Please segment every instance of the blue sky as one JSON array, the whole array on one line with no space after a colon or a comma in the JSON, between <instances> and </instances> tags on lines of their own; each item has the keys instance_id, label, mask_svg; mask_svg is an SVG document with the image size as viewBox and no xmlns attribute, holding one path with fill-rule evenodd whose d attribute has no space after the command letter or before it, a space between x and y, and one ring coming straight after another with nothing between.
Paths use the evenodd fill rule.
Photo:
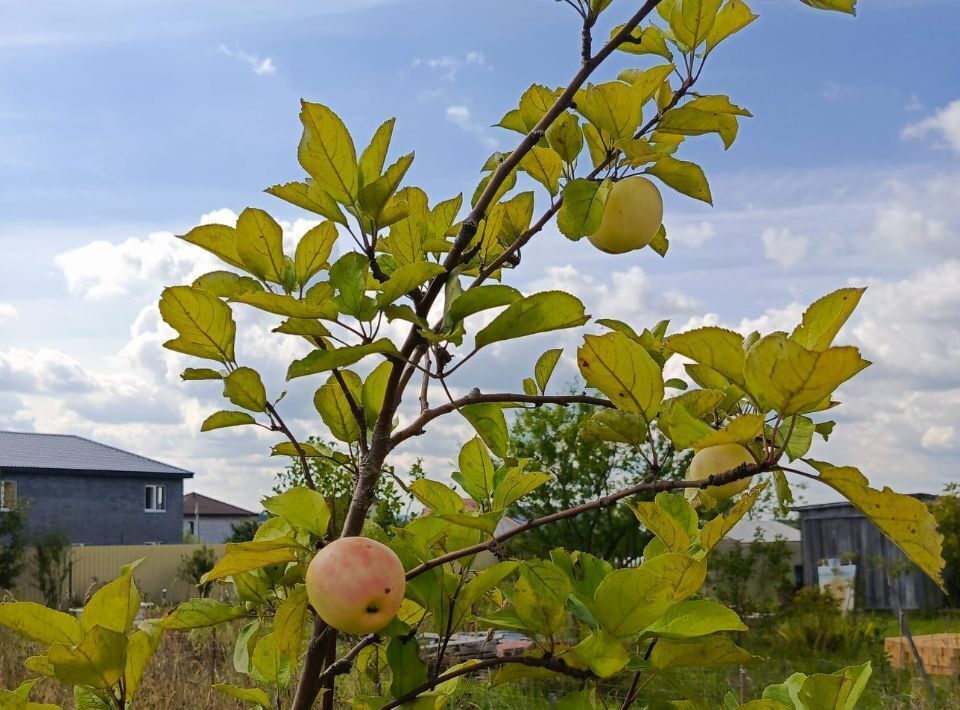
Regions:
<instances>
[{"instance_id":1,"label":"blue sky","mask_svg":"<svg viewBox=\"0 0 960 710\"><path fill-rule=\"evenodd\" d=\"M79 18L73 2L5 3L0 44L0 428L78 432L194 469L196 490L251 506L266 489L276 464L263 456L269 441L236 430L200 436L196 424L217 406L217 391L177 383L180 360L158 348L166 335L153 306L161 288L204 271L205 258L171 238L214 212L223 220L247 206L267 207L295 233L308 216L260 192L266 186L301 176L295 155L299 98L327 103L345 119L360 146L389 115L398 117L393 153L418 151L408 180L440 199L471 190L488 153L511 148L515 135L491 127L532 82L564 85L578 64L578 27L568 7L548 0L382 0L310 2L212 2L94 0ZM960 445L960 68L955 47L960 5L949 0L862 0L858 18L812 11L795 0L754 0L760 20L716 51L703 74L701 91L726 94L755 113L729 152L713 136L687 141L686 156L703 164L712 183L714 208L668 194L666 224L674 242L666 261L648 251L614 258L548 230L533 242L514 281L525 288L567 287L583 298L592 314L625 318L642 327L668 315L678 327L717 322L739 328L787 328L816 296L852 282L872 286L844 336L878 364L845 389L839 434L817 454L838 463L858 463L876 481L908 490L937 490L954 474ZM504 378L504 362L529 370L541 344L497 350L493 361L463 368L462 386L517 386ZM439 476L467 431L453 422L440 443L417 442L397 456L401 465L421 455ZM262 334L248 341L249 356L281 383L282 358ZM292 414L304 433L316 430L306 398L291 398ZM614 0L600 36L634 9L631 0ZM616 69L646 63L621 54L598 76L612 79ZM568 360L560 377L575 373Z\"/></svg>"}]
</instances>

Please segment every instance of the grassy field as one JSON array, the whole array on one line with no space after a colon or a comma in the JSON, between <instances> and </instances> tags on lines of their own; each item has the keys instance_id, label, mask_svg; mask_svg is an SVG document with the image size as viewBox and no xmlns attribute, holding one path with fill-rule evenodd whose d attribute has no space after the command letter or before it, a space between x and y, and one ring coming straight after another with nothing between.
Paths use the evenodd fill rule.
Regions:
<instances>
[{"instance_id":1,"label":"grassy field","mask_svg":"<svg viewBox=\"0 0 960 710\"><path fill-rule=\"evenodd\" d=\"M682 681L702 698L708 707L718 707L724 694L729 691L749 699L757 696L765 685L781 681L794 671L828 672L870 659L875 670L860 707L887 710L960 710L960 683L957 678L933 677L938 697L931 701L921 680L914 674L890 668L882 652L884 636L896 634L896 617L884 614L863 614L844 620L802 618L802 614L763 622L739 641L759 658L740 675L739 669L685 673ZM209 688L215 682L246 684L246 679L233 671L232 658L235 627L214 631L204 630L179 634L167 634L147 672L137 703L138 710L232 710L244 707ZM529 683L492 690L476 682L470 682L454 707L493 710L550 708L559 697L578 686L563 679L546 683ZM11 688L27 677L21 660L39 650L0 630L0 687ZM960 631L960 614L946 612L908 615L908 621L914 634ZM72 701L54 683L44 682L38 685L32 700L72 706ZM646 697L676 698L665 686L653 684ZM613 698L622 694L625 687L611 683L605 689ZM373 692L372 683L362 691ZM348 694L359 689L344 687Z\"/></svg>"}]
</instances>

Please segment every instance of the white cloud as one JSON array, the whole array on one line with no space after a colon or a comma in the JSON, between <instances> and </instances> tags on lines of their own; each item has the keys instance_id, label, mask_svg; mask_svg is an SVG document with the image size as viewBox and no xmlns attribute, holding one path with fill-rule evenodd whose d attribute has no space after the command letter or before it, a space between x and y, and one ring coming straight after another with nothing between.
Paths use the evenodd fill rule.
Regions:
<instances>
[{"instance_id":1,"label":"white cloud","mask_svg":"<svg viewBox=\"0 0 960 710\"><path fill-rule=\"evenodd\" d=\"M218 46L218 52L230 58L235 59L248 65L255 75L259 76L266 75L270 75L276 73L276 67L271 57L261 57L239 50L233 50L222 44Z\"/></svg>"},{"instance_id":2,"label":"white cloud","mask_svg":"<svg viewBox=\"0 0 960 710\"><path fill-rule=\"evenodd\" d=\"M423 59L419 57L412 62L412 67L426 67L440 73L442 79L449 82L455 81L463 68L468 67L482 67L487 66L486 56L481 51L471 50L462 55L445 55L440 57Z\"/></svg>"},{"instance_id":3,"label":"white cloud","mask_svg":"<svg viewBox=\"0 0 960 710\"><path fill-rule=\"evenodd\" d=\"M915 139L924 138L932 133L944 141L953 151L960 152L960 98L926 118L905 127L902 131L902 137L908 139Z\"/></svg>"},{"instance_id":4,"label":"white cloud","mask_svg":"<svg viewBox=\"0 0 960 710\"><path fill-rule=\"evenodd\" d=\"M19 315L17 308L10 304L4 303L0 303L0 325L17 319Z\"/></svg>"},{"instance_id":5,"label":"white cloud","mask_svg":"<svg viewBox=\"0 0 960 710\"><path fill-rule=\"evenodd\" d=\"M951 448L955 438L955 429L951 424L944 426L930 426L924 432L921 439L921 444L924 449L935 450Z\"/></svg>"},{"instance_id":6,"label":"white cloud","mask_svg":"<svg viewBox=\"0 0 960 710\"><path fill-rule=\"evenodd\" d=\"M899 204L881 208L878 212L871 237L874 243L879 242L896 250L906 249L919 246L936 247L943 245L951 239L951 230L945 221L927 216L924 212Z\"/></svg>"},{"instance_id":7,"label":"white cloud","mask_svg":"<svg viewBox=\"0 0 960 710\"><path fill-rule=\"evenodd\" d=\"M672 225L674 224L670 224L667 230L667 234L670 241L692 247L699 247L715 237L716 233L713 224L707 221L701 221L697 223Z\"/></svg>"},{"instance_id":8,"label":"white cloud","mask_svg":"<svg viewBox=\"0 0 960 710\"><path fill-rule=\"evenodd\" d=\"M475 122L469 108L464 105L451 105L446 108L445 115L446 119L458 126L462 131L476 135L486 145L491 148L495 148L498 144L497 140L488 133L487 127Z\"/></svg>"},{"instance_id":9,"label":"white cloud","mask_svg":"<svg viewBox=\"0 0 960 710\"><path fill-rule=\"evenodd\" d=\"M805 256L810 243L806 236L795 234L788 228L777 229L769 228L764 230L761 236L764 247L764 253L767 258L775 262L785 269L797 265Z\"/></svg>"}]
</instances>

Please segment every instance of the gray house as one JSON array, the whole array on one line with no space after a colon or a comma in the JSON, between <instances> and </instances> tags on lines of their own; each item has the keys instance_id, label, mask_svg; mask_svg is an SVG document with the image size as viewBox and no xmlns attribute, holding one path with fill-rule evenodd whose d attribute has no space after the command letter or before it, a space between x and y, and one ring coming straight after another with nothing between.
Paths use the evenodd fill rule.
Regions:
<instances>
[{"instance_id":1,"label":"gray house","mask_svg":"<svg viewBox=\"0 0 960 710\"><path fill-rule=\"evenodd\" d=\"M233 533L233 525L257 519L257 513L193 492L183 496L183 532L205 544L217 544L225 542Z\"/></svg>"},{"instance_id":2,"label":"gray house","mask_svg":"<svg viewBox=\"0 0 960 710\"><path fill-rule=\"evenodd\" d=\"M194 473L77 436L12 432L0 432L0 511L19 505L26 507L28 535L32 537L48 532L61 531L75 544L103 545L161 543L178 543L182 541L182 501L183 479L192 477Z\"/></svg>"},{"instance_id":3,"label":"gray house","mask_svg":"<svg viewBox=\"0 0 960 710\"><path fill-rule=\"evenodd\" d=\"M945 598L934 582L909 561L900 549L885 536L876 526L851 504L844 502L802 506L794 509L799 513L801 530L804 586L818 586L818 567L829 558L856 565L854 584L857 607L868 609L895 610L899 602L903 609L928 609L943 606ZM937 496L914 493L913 497L926 504L935 500Z\"/></svg>"}]
</instances>

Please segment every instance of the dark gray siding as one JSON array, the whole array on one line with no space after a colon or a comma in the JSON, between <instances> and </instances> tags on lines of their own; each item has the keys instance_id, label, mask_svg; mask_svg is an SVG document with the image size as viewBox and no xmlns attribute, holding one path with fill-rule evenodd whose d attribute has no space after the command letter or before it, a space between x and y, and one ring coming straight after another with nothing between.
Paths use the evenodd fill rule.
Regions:
<instances>
[{"instance_id":1,"label":"dark gray siding","mask_svg":"<svg viewBox=\"0 0 960 710\"><path fill-rule=\"evenodd\" d=\"M0 479L17 481L18 499L28 505L27 519L28 531L31 536L58 530L64 532L73 543L99 545L158 543L173 544L182 542L183 530L182 496L183 492L182 479L167 476L127 477L114 474L101 476L88 474L76 475L53 473L13 471L0 471ZM144 492L146 484L161 484L166 486L166 512L145 512L144 507Z\"/></svg>"},{"instance_id":2,"label":"dark gray siding","mask_svg":"<svg viewBox=\"0 0 960 710\"><path fill-rule=\"evenodd\" d=\"M915 566L907 561L905 555L871 522L851 505L800 508L804 586L814 586L818 584L817 568L821 561L829 558L846 559L857 565L856 580L857 605L867 609L895 610L897 595L904 609L935 608L943 605L944 597L934 583ZM908 570L898 577L894 573L888 581L886 570L904 570Z\"/></svg>"},{"instance_id":3,"label":"dark gray siding","mask_svg":"<svg viewBox=\"0 0 960 710\"><path fill-rule=\"evenodd\" d=\"M217 544L224 543L233 533L232 526L250 520L255 520L256 516L201 516L199 518L199 534L195 530L194 534L202 543L211 544ZM191 522L195 525L197 521L194 516L187 514L183 523L184 532L189 534Z\"/></svg>"}]
</instances>

